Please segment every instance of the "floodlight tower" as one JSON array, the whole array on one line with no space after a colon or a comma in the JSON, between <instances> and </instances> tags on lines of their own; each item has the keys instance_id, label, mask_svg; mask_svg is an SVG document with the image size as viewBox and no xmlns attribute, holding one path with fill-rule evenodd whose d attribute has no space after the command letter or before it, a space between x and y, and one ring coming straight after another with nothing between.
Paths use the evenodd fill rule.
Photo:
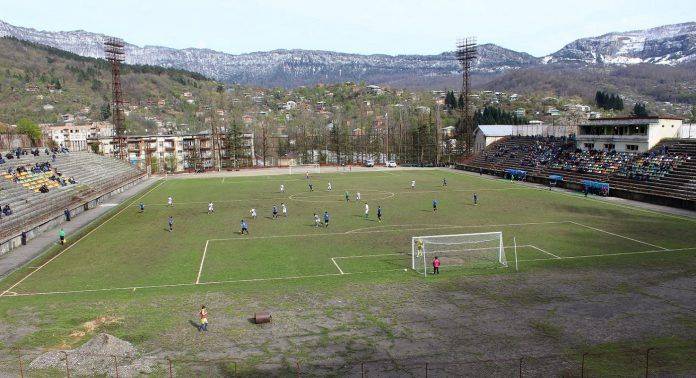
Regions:
<instances>
[{"instance_id":1,"label":"floodlight tower","mask_svg":"<svg viewBox=\"0 0 696 378\"><path fill-rule=\"evenodd\" d=\"M460 95L463 101L463 105L460 110L460 119L458 132L460 141L465 144L465 152L467 156L471 153L471 146L473 138L474 125L473 118L471 111L470 100L471 85L470 80L472 67L477 57L477 45L475 37L467 37L457 42L456 58L459 62L462 68L462 88Z\"/></svg>"},{"instance_id":2,"label":"floodlight tower","mask_svg":"<svg viewBox=\"0 0 696 378\"><path fill-rule=\"evenodd\" d=\"M113 154L117 156L122 160L126 160L128 156L124 122L123 103L122 90L120 76L120 68L121 64L125 59L125 44L121 39L110 37L104 41L105 56L107 61L111 64L112 76L112 117L115 130L115 141L116 149Z\"/></svg>"}]
</instances>

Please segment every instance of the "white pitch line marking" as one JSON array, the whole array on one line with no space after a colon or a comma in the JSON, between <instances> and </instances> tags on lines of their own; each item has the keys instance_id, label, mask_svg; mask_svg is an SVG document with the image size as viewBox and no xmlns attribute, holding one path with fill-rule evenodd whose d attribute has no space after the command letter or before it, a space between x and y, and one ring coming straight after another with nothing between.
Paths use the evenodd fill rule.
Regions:
<instances>
[{"instance_id":1,"label":"white pitch line marking","mask_svg":"<svg viewBox=\"0 0 696 378\"><path fill-rule=\"evenodd\" d=\"M360 232L364 233L372 233L395 232L409 231L426 230L432 230L458 228L475 228L498 227L504 227L551 224L559 224L570 223L570 221L551 221L547 222L539 222L521 223L501 224L479 225L458 225L435 227L416 228L408 229L402 228L398 229L376 230L366 230ZM349 235L355 232L355 230L350 230L342 232L303 234L277 235L242 237L226 238L208 239L211 241L248 240L257 239L271 239L278 238L301 237L315 237L324 236ZM402 226L407 227L413 225L394 225L400 227ZM355 229L358 230L362 230L365 228ZM385 226L376 226L380 228Z\"/></svg>"},{"instance_id":2,"label":"white pitch line marking","mask_svg":"<svg viewBox=\"0 0 696 378\"><path fill-rule=\"evenodd\" d=\"M95 292L118 291L140 289L167 288L175 287L194 286L197 284L191 283L182 283L178 284L169 284L159 285L137 286L110 288L75 290L67 291L40 292L30 293L23 293L7 292L15 294L6 296L33 296L46 295L73 294ZM327 274L265 278L202 282L198 285L211 285L231 283L269 281L329 277L334 276L343 276L339 273L329 273ZM696 247L683 248L663 250L656 250L602 254L578 256L561 257L560 260L613 256L643 254L673 252L696 250ZM348 272L343 275L352 275L378 273L392 271L402 271L401 267L394 269L390 269L359 272ZM519 260L520 262L559 260L554 258L545 258L541 259L535 259Z\"/></svg>"},{"instance_id":3,"label":"white pitch line marking","mask_svg":"<svg viewBox=\"0 0 696 378\"><path fill-rule=\"evenodd\" d=\"M11 296L38 296L43 295L74 294L100 292L134 290L163 288L184 287L200 285L216 285L234 283L241 283L269 281L290 280L317 278L348 275L368 274L398 271L403 271L402 267L393 269L387 269L359 272L350 272L342 274L338 273L331 273L312 275L288 276L281 277L259 278L231 280L200 282L199 284L191 283L168 284L124 287L94 289L72 290L45 292L23 293L17 293Z\"/></svg>"},{"instance_id":4,"label":"white pitch line marking","mask_svg":"<svg viewBox=\"0 0 696 378\"><path fill-rule=\"evenodd\" d=\"M220 203L255 202L259 200L277 200L288 199L300 202L308 202L319 203L343 201L344 197L340 194L327 194L315 199L311 197L302 197L301 195L309 192L302 191L288 196L268 197L259 197L251 199L235 199L213 200L214 203ZM365 198L370 199L375 195L386 195L386 198L379 198L379 200L387 200L401 194L434 193L443 193L439 190L425 191L406 191L396 192L376 190L361 190L361 192L371 194ZM457 192L472 192L495 191L520 190L528 190L532 188L523 188L483 189L454 189L448 191ZM187 202L177 202L176 205L192 205L207 204L211 201L191 201ZM162 203L144 203L148 206L168 206L168 204ZM346 189L349 190L354 190L358 191L360 189ZM136 204L131 205L136 207Z\"/></svg>"},{"instance_id":5,"label":"white pitch line marking","mask_svg":"<svg viewBox=\"0 0 696 378\"><path fill-rule=\"evenodd\" d=\"M195 283L198 284L199 284L201 275L205 260L209 242L209 240L206 240L206 241L202 257L198 272L198 274Z\"/></svg>"},{"instance_id":6,"label":"white pitch line marking","mask_svg":"<svg viewBox=\"0 0 696 378\"><path fill-rule=\"evenodd\" d=\"M332 258L331 259L333 263L339 271L341 275L345 274L338 264L335 260L336 259Z\"/></svg>"},{"instance_id":7,"label":"white pitch line marking","mask_svg":"<svg viewBox=\"0 0 696 378\"><path fill-rule=\"evenodd\" d=\"M1 297L10 292L14 288L20 284L25 280L35 273L66 252L76 245L81 241L123 212L129 209L130 205L128 205L98 225L93 229L81 237L72 244L67 247L38 267L34 270L30 272L21 279L4 291L0 296ZM144 197L153 191L166 182L167 181L163 180L156 185L141 196L134 200L131 205L137 201Z\"/></svg>"},{"instance_id":8,"label":"white pitch line marking","mask_svg":"<svg viewBox=\"0 0 696 378\"><path fill-rule=\"evenodd\" d=\"M403 253L388 253L386 254L365 255L347 256L340 256L332 257L332 261L334 259L341 259L360 258L376 257L385 256L394 256L398 255L405 256L409 256L409 254Z\"/></svg>"},{"instance_id":9,"label":"white pitch line marking","mask_svg":"<svg viewBox=\"0 0 696 378\"><path fill-rule=\"evenodd\" d=\"M692 250L696 250L696 247L687 247L689 248L666 249L652 250L632 252L609 253L607 254L597 254L577 256L568 256L557 258L545 258L533 259L519 260L520 262L543 261L555 260L578 259L598 257L619 256L625 255L648 254L656 253L675 252L688 251Z\"/></svg>"},{"instance_id":10,"label":"white pitch line marking","mask_svg":"<svg viewBox=\"0 0 696 378\"><path fill-rule=\"evenodd\" d=\"M645 242L625 236L614 233L597 228L572 221L570 221L570 223L590 229L608 234L629 240L646 245L664 250L667 250L667 248L653 244Z\"/></svg>"},{"instance_id":11,"label":"white pitch line marking","mask_svg":"<svg viewBox=\"0 0 696 378\"><path fill-rule=\"evenodd\" d=\"M554 257L557 259L558 259L562 258L559 256L544 250L534 245L529 245L529 247L533 248L539 251Z\"/></svg>"}]
</instances>

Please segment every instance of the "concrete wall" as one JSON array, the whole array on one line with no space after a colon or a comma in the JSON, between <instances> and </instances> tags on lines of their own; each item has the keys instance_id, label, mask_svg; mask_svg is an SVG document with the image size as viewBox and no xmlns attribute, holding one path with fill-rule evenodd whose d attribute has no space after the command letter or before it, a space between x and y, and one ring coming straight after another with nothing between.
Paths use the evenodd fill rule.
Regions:
<instances>
[{"instance_id":1,"label":"concrete wall","mask_svg":"<svg viewBox=\"0 0 696 378\"><path fill-rule=\"evenodd\" d=\"M650 125L648 131L648 149L649 149L656 145L661 140L667 138L678 138L682 124L682 120L664 119L660 119L658 123L653 125L653 124Z\"/></svg>"}]
</instances>

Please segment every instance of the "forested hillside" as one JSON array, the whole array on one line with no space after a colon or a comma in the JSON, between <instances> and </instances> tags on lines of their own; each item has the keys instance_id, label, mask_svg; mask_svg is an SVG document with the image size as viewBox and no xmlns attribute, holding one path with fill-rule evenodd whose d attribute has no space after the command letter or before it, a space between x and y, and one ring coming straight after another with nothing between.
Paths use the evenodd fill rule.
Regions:
<instances>
[{"instance_id":1,"label":"forested hillside","mask_svg":"<svg viewBox=\"0 0 696 378\"><path fill-rule=\"evenodd\" d=\"M69 113L80 114L94 120L102 120L109 110L102 109L109 103L111 96L111 70L107 61L83 57L57 49L9 38L0 38L0 117L3 122L12 123L24 117L40 122L50 123L58 121L60 114ZM208 93L214 93L217 84L199 74L180 70L149 66L123 65L122 70L122 85L126 100L131 104L145 104L162 100L173 105L161 110L184 114L188 104L180 100L182 92L192 92L192 96L202 96Z\"/></svg>"}]
</instances>

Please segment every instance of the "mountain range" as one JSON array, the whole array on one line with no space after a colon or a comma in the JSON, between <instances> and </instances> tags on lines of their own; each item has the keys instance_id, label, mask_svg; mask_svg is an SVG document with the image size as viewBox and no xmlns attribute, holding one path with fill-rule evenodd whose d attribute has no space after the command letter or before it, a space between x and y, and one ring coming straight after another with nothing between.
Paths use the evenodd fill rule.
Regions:
<instances>
[{"instance_id":1,"label":"mountain range","mask_svg":"<svg viewBox=\"0 0 696 378\"><path fill-rule=\"evenodd\" d=\"M126 43L126 63L158 66L192 71L220 81L267 87L286 87L348 81L364 81L370 83L406 87L411 86L441 88L443 84L455 84L460 69L453 52L445 52L435 55L366 55L315 50L277 50L234 55L214 50L193 48L179 49L157 46L138 46ZM473 67L479 81L492 79L516 70L549 66L625 66L643 63L676 66L696 62L696 21L641 30L611 33L599 36L575 40L552 54L544 57L538 57L491 44L483 44L478 46L478 59ZM106 35L79 30L54 32L16 26L0 21L0 37L8 36L68 51L85 57L104 58L103 45Z\"/></svg>"}]
</instances>

